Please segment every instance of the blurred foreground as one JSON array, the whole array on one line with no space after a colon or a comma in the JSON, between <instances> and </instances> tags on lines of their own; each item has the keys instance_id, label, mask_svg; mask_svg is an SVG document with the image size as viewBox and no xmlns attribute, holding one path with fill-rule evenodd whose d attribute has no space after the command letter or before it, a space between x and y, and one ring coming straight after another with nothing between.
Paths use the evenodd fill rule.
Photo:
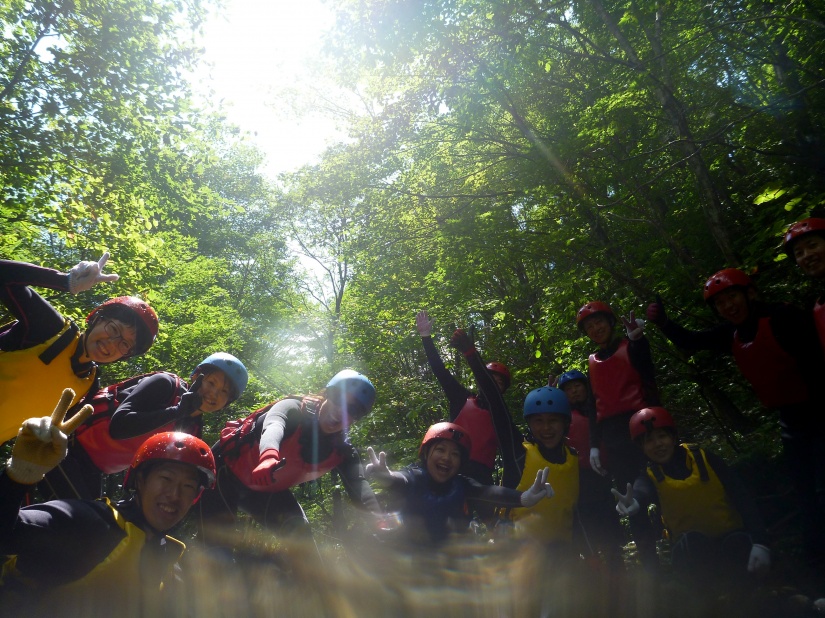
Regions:
<instances>
[{"instance_id":1,"label":"blurred foreground","mask_svg":"<svg viewBox=\"0 0 825 618\"><path fill-rule=\"evenodd\" d=\"M233 552L205 551L195 542L190 543L178 586L166 590L161 598L130 598L116 590L101 591L101 599L73 598L68 590L55 599L29 598L13 612L18 616L164 616L223 617L250 616L362 618L387 617L432 618L436 616L491 618L516 617L675 617L742 616L775 617L824 615L814 608L819 582L789 584L790 573L780 564L766 583L738 591L726 589L722 584L713 589L693 590L666 572L653 576L634 563L631 544L625 570L608 568L598 560L558 561L536 546L506 539L492 543L471 536L438 551L403 552L372 536L322 551L323 565L314 547L298 546L270 548L260 539L248 539L244 549ZM12 608L4 602L4 614Z\"/></svg>"}]
</instances>

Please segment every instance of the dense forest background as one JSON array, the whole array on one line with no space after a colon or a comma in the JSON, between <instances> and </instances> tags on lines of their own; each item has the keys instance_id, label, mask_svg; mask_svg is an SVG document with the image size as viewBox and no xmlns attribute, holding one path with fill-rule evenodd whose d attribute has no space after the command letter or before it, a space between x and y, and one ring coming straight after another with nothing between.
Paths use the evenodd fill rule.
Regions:
<instances>
[{"instance_id":1,"label":"dense forest background","mask_svg":"<svg viewBox=\"0 0 825 618\"><path fill-rule=\"evenodd\" d=\"M473 331L484 358L508 363L515 379L506 397L518 424L524 395L564 369L585 369L591 345L575 328L576 309L588 300L607 300L618 313L640 315L658 293L673 318L695 328L715 323L700 294L703 280L722 267L737 266L751 273L764 298L810 305L816 292L781 251L781 233L789 222L825 211L825 13L821 3L804 0L650 0L418 0L331 0L339 19L326 44L331 74L364 101L363 113L349 116L349 140L326 150L317 163L273 179L263 175L263 155L214 108L196 104L188 78L199 59L199 32L207 12L221 9L204 0L0 0L0 228L0 256L62 269L110 250L109 267L121 280L77 297L45 291L50 301L77 320L110 294L140 294L162 317L159 340L145 356L104 368L103 383L162 368L186 376L211 351L231 351L251 369L250 388L230 410L207 420L207 440L216 438L222 423L288 393L317 392L338 369L351 366L370 376L379 391L374 413L351 431L354 444L387 449L391 465L412 461L425 427L447 415L446 403L427 365L415 326L415 312L425 308L436 321L436 338L450 367L472 389L472 375L446 344L455 326ZM774 418L761 408L728 359L709 354L683 355L648 325L664 401L687 436L741 462L772 459L780 449ZM339 488L329 477L299 493L319 528L328 528Z\"/></svg>"}]
</instances>

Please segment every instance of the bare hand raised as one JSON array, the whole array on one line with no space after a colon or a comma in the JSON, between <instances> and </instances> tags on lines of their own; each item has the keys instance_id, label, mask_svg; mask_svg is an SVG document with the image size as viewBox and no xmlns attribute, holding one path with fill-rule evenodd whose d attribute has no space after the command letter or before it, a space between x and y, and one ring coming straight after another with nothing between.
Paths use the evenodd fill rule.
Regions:
<instances>
[{"instance_id":1,"label":"bare hand raised","mask_svg":"<svg viewBox=\"0 0 825 618\"><path fill-rule=\"evenodd\" d=\"M416 317L416 324L420 337L427 337L431 336L434 320L430 319L426 311L419 311Z\"/></svg>"}]
</instances>

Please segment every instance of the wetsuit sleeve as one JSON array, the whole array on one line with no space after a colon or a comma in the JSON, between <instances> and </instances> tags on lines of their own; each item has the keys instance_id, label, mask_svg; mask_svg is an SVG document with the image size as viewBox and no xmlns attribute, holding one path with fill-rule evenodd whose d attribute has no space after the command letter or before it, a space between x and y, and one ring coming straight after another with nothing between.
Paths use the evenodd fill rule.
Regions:
<instances>
[{"instance_id":1,"label":"wetsuit sleeve","mask_svg":"<svg viewBox=\"0 0 825 618\"><path fill-rule=\"evenodd\" d=\"M526 452L523 446L523 438L520 432L513 422L507 406L499 389L477 351L466 358L476 379L477 383L491 414L502 457L503 473L502 483L506 487L515 488L521 480Z\"/></svg>"},{"instance_id":2,"label":"wetsuit sleeve","mask_svg":"<svg viewBox=\"0 0 825 618\"><path fill-rule=\"evenodd\" d=\"M3 471L0 475L0 553L17 556L16 568L26 577L30 577L43 584L56 585L76 580L84 575L109 554L124 534L115 522L108 507L102 502L79 500L57 500L20 509L20 504L28 486L16 484Z\"/></svg>"},{"instance_id":3,"label":"wetsuit sleeve","mask_svg":"<svg viewBox=\"0 0 825 618\"><path fill-rule=\"evenodd\" d=\"M281 450L280 445L285 436L295 430L301 422L301 402L296 399L285 399L274 404L266 413L263 421L259 449L260 454L269 449Z\"/></svg>"},{"instance_id":4,"label":"wetsuit sleeve","mask_svg":"<svg viewBox=\"0 0 825 618\"><path fill-rule=\"evenodd\" d=\"M522 492L510 488L492 485L483 485L474 480L467 477L461 477L466 484L467 488L466 492L467 500L476 504L490 504L509 508L522 506L521 501Z\"/></svg>"},{"instance_id":5,"label":"wetsuit sleeve","mask_svg":"<svg viewBox=\"0 0 825 618\"><path fill-rule=\"evenodd\" d=\"M14 325L0 334L0 349L7 351L27 348L42 343L55 335L63 328L64 318L50 303L28 286L35 286L68 292L68 274L26 263L6 260L0 260L0 300L17 321Z\"/></svg>"},{"instance_id":6,"label":"wetsuit sleeve","mask_svg":"<svg viewBox=\"0 0 825 618\"><path fill-rule=\"evenodd\" d=\"M581 411L584 413L588 420L589 432L589 444L590 448L600 448L602 436L601 428L598 424L597 419L597 413L595 405L594 395L593 395L591 390L588 395L588 400L581 407Z\"/></svg>"},{"instance_id":7,"label":"wetsuit sleeve","mask_svg":"<svg viewBox=\"0 0 825 618\"><path fill-rule=\"evenodd\" d=\"M630 361L633 366L639 374L641 378L645 401L648 406L657 406L661 405L660 397L658 387L655 378L655 370L649 341L646 337L642 337L634 341L629 339L628 348L628 353Z\"/></svg>"},{"instance_id":8,"label":"wetsuit sleeve","mask_svg":"<svg viewBox=\"0 0 825 618\"><path fill-rule=\"evenodd\" d=\"M744 528L750 533L753 543L769 546L769 537L766 526L755 500L744 484L739 475L725 463L723 459L716 454L705 451L708 464L713 468L722 484L729 499L742 518Z\"/></svg>"},{"instance_id":9,"label":"wetsuit sleeve","mask_svg":"<svg viewBox=\"0 0 825 618\"><path fill-rule=\"evenodd\" d=\"M727 323L721 324L710 329L698 331L688 330L669 319L666 323L660 327L663 334L675 345L687 351L710 350L728 354L731 353L735 329L734 325Z\"/></svg>"},{"instance_id":10,"label":"wetsuit sleeve","mask_svg":"<svg viewBox=\"0 0 825 618\"><path fill-rule=\"evenodd\" d=\"M382 513L382 510L366 478L358 453L355 448L347 443L348 451L344 455L344 459L336 468L339 473L345 488L355 507L375 513Z\"/></svg>"},{"instance_id":11,"label":"wetsuit sleeve","mask_svg":"<svg viewBox=\"0 0 825 618\"><path fill-rule=\"evenodd\" d=\"M180 413L177 406L166 406L180 390L180 380L176 376L166 373L158 373L144 378L131 388L130 392L114 412L109 425L109 433L113 439L126 439L148 433L171 422L183 419L188 415Z\"/></svg>"},{"instance_id":12,"label":"wetsuit sleeve","mask_svg":"<svg viewBox=\"0 0 825 618\"><path fill-rule=\"evenodd\" d=\"M455 378L446 368L431 337L422 337L422 341L429 365L448 399L450 412L450 420L454 421L465 404L468 397L472 396L473 393L467 389L459 382Z\"/></svg>"},{"instance_id":13,"label":"wetsuit sleeve","mask_svg":"<svg viewBox=\"0 0 825 618\"><path fill-rule=\"evenodd\" d=\"M640 513L646 513L648 508L652 504L658 504L658 494L650 478L645 470L637 477L633 484L633 496L639 503L640 507ZM623 494L625 488L620 488Z\"/></svg>"}]
</instances>

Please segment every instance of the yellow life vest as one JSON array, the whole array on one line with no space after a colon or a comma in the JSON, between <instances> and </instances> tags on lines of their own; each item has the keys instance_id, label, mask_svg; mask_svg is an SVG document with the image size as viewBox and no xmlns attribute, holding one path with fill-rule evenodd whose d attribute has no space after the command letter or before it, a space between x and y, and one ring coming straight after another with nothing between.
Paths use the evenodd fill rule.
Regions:
<instances>
[{"instance_id":1,"label":"yellow life vest","mask_svg":"<svg viewBox=\"0 0 825 618\"><path fill-rule=\"evenodd\" d=\"M531 487L535 481L537 473L545 467L549 468L548 480L554 491L554 497L542 500L531 508L518 507L512 510L511 517L516 523L516 533L520 536L530 536L545 542L572 542L573 522L573 514L579 497L579 468L578 459L570 450L568 446L564 445L565 461L561 464L555 464L548 461L542 456L537 445L525 441L524 446L526 452L525 465L521 481L517 487L518 491L524 491Z\"/></svg>"},{"instance_id":2,"label":"yellow life vest","mask_svg":"<svg viewBox=\"0 0 825 618\"><path fill-rule=\"evenodd\" d=\"M148 585L142 583L141 570L142 553L146 539L145 532L125 519L106 498L106 503L112 511L116 524L125 532L125 536L102 561L83 577L52 590L42 591L32 588L39 596L34 605L46 611L55 608L56 604L69 615L110 615L120 617L154 615L149 609L158 601L163 585ZM175 562L183 555L185 544L167 535L166 540L177 552L165 557L162 565L143 565L143 571L153 571L151 580L155 582L167 576ZM26 581L15 568L16 555L4 565L3 574L15 576L22 581ZM164 570L158 577L157 569Z\"/></svg>"},{"instance_id":3,"label":"yellow life vest","mask_svg":"<svg viewBox=\"0 0 825 618\"><path fill-rule=\"evenodd\" d=\"M717 538L729 532L743 528L743 523L740 514L735 510L728 499L724 487L713 469L709 464L702 449L683 444L678 447L686 451L688 468L691 472L690 476L682 481L666 476L659 465L649 465L647 472L657 490L664 522L674 538L690 531L698 532L712 538ZM697 462L696 453L702 459Z\"/></svg>"},{"instance_id":4,"label":"yellow life vest","mask_svg":"<svg viewBox=\"0 0 825 618\"><path fill-rule=\"evenodd\" d=\"M29 348L10 351L0 351L0 443L15 438L23 421L31 417L47 416L52 413L65 388L72 388L76 395L71 405L78 403L94 384L97 368L82 376L76 375L72 368L71 357L75 353L80 337L77 327L67 319L62 330L47 341ZM57 350L63 346L56 354L50 353Z\"/></svg>"}]
</instances>

